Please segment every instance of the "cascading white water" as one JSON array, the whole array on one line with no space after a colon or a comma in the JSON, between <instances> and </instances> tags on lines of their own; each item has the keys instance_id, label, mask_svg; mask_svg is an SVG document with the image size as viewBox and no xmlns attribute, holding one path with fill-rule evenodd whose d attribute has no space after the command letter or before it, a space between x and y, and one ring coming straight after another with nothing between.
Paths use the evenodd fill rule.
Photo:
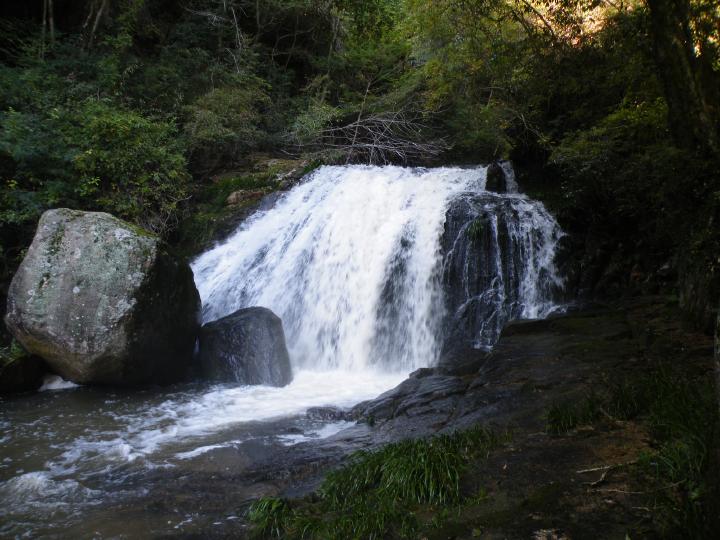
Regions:
<instances>
[{"instance_id":1,"label":"cascading white water","mask_svg":"<svg viewBox=\"0 0 720 540\"><path fill-rule=\"evenodd\" d=\"M322 167L268 211L254 217L225 242L196 259L192 267L203 302L205 321L217 319L242 307L258 305L270 308L283 320L290 355L295 367L319 369L363 369L377 364L400 372L431 363L437 353L437 332L443 315L438 283L440 242L448 201L461 191L483 189L485 169L413 169L394 167ZM394 348L402 357L384 358L377 344L384 332L399 332L402 346ZM401 311L400 323L393 328L386 328L391 318L382 308L392 293L392 308Z\"/></svg>"},{"instance_id":2,"label":"cascading white water","mask_svg":"<svg viewBox=\"0 0 720 540\"><path fill-rule=\"evenodd\" d=\"M545 317L558 308L555 302L558 292L562 289L563 281L558 274L554 261L559 241L563 234L555 220L540 203L518 194L463 193L452 202L448 211L443 244L445 255L443 263L443 277L448 315L445 331L446 336L445 349L467 346L486 349L494 345L505 325L511 320L539 318ZM505 177L509 188L511 184L511 168Z\"/></svg>"},{"instance_id":3,"label":"cascading white water","mask_svg":"<svg viewBox=\"0 0 720 540\"><path fill-rule=\"evenodd\" d=\"M441 242L450 203L462 194L483 193L487 168L451 168L415 169L396 167L336 166L320 168L282 199L270 210L257 214L226 241L199 257L193 265L206 322L229 314L242 307L258 305L270 308L283 320L291 359L296 368L353 370L374 367L403 372L432 364L438 356L446 313L442 279L443 253ZM537 310L539 303L550 304L550 298L537 294L543 283L534 280L552 261L539 261L546 266L535 268L538 258L524 257L517 262L527 267L512 270L523 275L522 290L508 301L528 300L525 311L510 313L516 316L544 314L545 309ZM516 229L528 230L541 225L531 220L550 220L553 229L560 229L539 203L525 204L538 212L516 212L517 219L530 219ZM554 244L537 246L535 237L521 238L513 248L554 253ZM510 164L503 166L508 187L517 188ZM495 199L511 199L521 206L525 199L516 194L495 195ZM497 249L492 255L494 264L503 265ZM499 280L506 273L498 266Z\"/></svg>"}]
</instances>

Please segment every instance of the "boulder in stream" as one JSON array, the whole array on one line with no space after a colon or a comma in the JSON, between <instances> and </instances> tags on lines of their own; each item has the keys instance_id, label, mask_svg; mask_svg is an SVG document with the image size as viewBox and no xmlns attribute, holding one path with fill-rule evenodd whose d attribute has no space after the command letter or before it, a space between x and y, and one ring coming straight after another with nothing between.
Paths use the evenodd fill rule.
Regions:
<instances>
[{"instance_id":1,"label":"boulder in stream","mask_svg":"<svg viewBox=\"0 0 720 540\"><path fill-rule=\"evenodd\" d=\"M9 291L5 321L9 329L27 351L43 358L56 373L76 383L124 384L168 382L184 378L190 366L199 325L200 300L189 265L165 253L158 237L105 213L57 209L45 212L41 218L33 241L13 280Z\"/></svg>"},{"instance_id":2,"label":"boulder in stream","mask_svg":"<svg viewBox=\"0 0 720 540\"><path fill-rule=\"evenodd\" d=\"M270 310L262 307L251 307L238 310L230 315L203 325L200 335L200 363L204 377L211 380L252 385L286 386L292 379L292 372L281 319Z\"/></svg>"}]
</instances>

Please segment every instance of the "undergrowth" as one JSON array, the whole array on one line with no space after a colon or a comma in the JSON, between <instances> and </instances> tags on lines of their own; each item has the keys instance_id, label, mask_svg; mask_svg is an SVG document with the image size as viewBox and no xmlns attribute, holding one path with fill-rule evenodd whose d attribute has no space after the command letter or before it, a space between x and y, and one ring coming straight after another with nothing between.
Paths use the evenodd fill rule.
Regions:
<instances>
[{"instance_id":1,"label":"undergrowth","mask_svg":"<svg viewBox=\"0 0 720 540\"><path fill-rule=\"evenodd\" d=\"M486 456L504 438L479 426L470 430L418 440L407 440L391 444L375 451L361 451L352 455L347 465L328 474L316 496L297 501L269 498L260 499L250 509L248 515L257 537L299 539L354 539L409 538L418 533L420 524L416 514L420 509L441 505L445 508L460 504L462 500L460 484L461 475L469 461Z\"/></svg>"},{"instance_id":2,"label":"undergrowth","mask_svg":"<svg viewBox=\"0 0 720 540\"><path fill-rule=\"evenodd\" d=\"M648 372L617 382L604 384L602 389L576 401L568 401L551 405L546 412L546 432L556 435L565 434L579 426L595 423L603 419L626 421L634 420L647 427L652 438L651 449L640 457L634 467L638 481L649 487L643 491L649 498L648 505L662 532L669 538L681 533L684 537L712 538L718 496L716 485L717 469L712 453L717 444L718 417L712 378L705 373L694 376L676 366L663 363Z\"/></svg>"},{"instance_id":3,"label":"undergrowth","mask_svg":"<svg viewBox=\"0 0 720 540\"><path fill-rule=\"evenodd\" d=\"M28 354L14 339L8 346L4 347L0 347L0 367L10 364L23 358L27 356Z\"/></svg>"}]
</instances>

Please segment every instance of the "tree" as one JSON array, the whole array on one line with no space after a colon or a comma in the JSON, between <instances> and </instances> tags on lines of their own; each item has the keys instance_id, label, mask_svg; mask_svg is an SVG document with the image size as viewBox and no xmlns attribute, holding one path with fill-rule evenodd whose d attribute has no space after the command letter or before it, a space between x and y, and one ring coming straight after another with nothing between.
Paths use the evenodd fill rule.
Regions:
<instances>
[{"instance_id":1,"label":"tree","mask_svg":"<svg viewBox=\"0 0 720 540\"><path fill-rule=\"evenodd\" d=\"M669 108L670 125L678 146L693 151L717 154L720 149L720 114L718 96L720 85L717 69L717 44L713 42L712 31L716 32L720 21L720 14L705 3L699 2L694 5L688 0L647 0L651 16L656 60ZM706 20L715 18L715 26Z\"/></svg>"}]
</instances>

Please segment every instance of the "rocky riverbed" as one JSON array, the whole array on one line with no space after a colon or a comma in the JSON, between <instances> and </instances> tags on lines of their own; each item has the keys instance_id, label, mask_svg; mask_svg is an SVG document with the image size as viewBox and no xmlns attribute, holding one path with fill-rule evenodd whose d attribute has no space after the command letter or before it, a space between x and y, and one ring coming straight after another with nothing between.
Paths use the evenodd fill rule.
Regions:
<instances>
[{"instance_id":1,"label":"rocky riverbed","mask_svg":"<svg viewBox=\"0 0 720 540\"><path fill-rule=\"evenodd\" d=\"M465 490L485 493L428 532L428 538L587 538L653 537L662 527L652 482L627 464L633 464L659 446L643 415L620 420L603 398L609 381L641 380L663 363L671 362L689 377L711 380L712 339L683 329L674 300L656 296L586 308L546 320L513 323L506 328L493 352L470 355L454 366L418 370L409 379L379 397L350 408L310 407L305 414L282 420L248 424L223 433L223 438L234 437L239 441L231 445L215 439L216 448L198 452L192 459L134 472L130 467L115 469L117 497L85 507L83 518L65 531L103 536L126 535L154 537L236 537L248 534L245 512L252 500L262 496L304 497L317 488L326 472L343 464L354 450L375 448L406 437L424 437L479 425L511 434L508 440L483 460L472 465L462 479ZM547 416L560 405L571 407L597 394L600 412L564 429L554 430ZM296 441L290 445L276 436L279 432ZM241 440L240 431L253 431L254 436Z\"/></svg>"},{"instance_id":2,"label":"rocky riverbed","mask_svg":"<svg viewBox=\"0 0 720 540\"><path fill-rule=\"evenodd\" d=\"M688 414L680 423L707 422L699 428L712 436L714 406L706 391L712 388L712 338L685 329L673 298L647 297L585 308L546 320L510 323L491 353L469 355L454 366L419 370L395 389L351 409L350 416L363 422L316 445L306 444L303 451L282 456L282 462L292 463L282 481L271 481L277 493L293 497L315 486L317 479L332 464L342 465L346 449L374 446L406 437L425 437L480 425L509 435L509 441L482 460L471 464L461 480L469 501L450 512L437 507L426 509L426 522L443 515L443 519L427 528L426 538L649 538L668 533L682 521L683 503L693 479L681 476L663 481L662 454L675 444L690 455L692 443L660 434L657 423L671 425L673 412L653 412L662 401L677 414ZM702 534L705 521L682 524L688 534ZM313 446L317 454L313 460L307 457ZM678 398L686 403L671 403Z\"/></svg>"}]
</instances>

